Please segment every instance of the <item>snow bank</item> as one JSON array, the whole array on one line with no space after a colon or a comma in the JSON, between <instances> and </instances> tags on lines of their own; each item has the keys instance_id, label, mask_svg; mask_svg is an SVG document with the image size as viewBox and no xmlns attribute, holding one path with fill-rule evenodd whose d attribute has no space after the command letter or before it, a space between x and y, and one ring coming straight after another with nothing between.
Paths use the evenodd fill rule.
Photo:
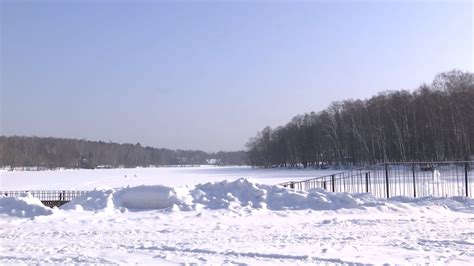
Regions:
<instances>
[{"instance_id":1,"label":"snow bank","mask_svg":"<svg viewBox=\"0 0 474 266\"><path fill-rule=\"evenodd\" d=\"M159 185L157 186L142 186L123 189L115 193L114 198L114 205L130 209L155 209L178 208L182 209L191 204L191 198L189 197L187 188L173 188Z\"/></svg>"},{"instance_id":2,"label":"snow bank","mask_svg":"<svg viewBox=\"0 0 474 266\"><path fill-rule=\"evenodd\" d=\"M33 197L31 194L28 193L21 197L14 197L0 196L0 214L5 214L10 216L23 217L32 217L42 215L49 215L53 213L52 209L43 205L39 199Z\"/></svg>"},{"instance_id":3,"label":"snow bank","mask_svg":"<svg viewBox=\"0 0 474 266\"><path fill-rule=\"evenodd\" d=\"M113 196L115 191L111 189L96 189L76 198L64 205L59 208L67 210L74 209L81 209L90 211L101 210L111 210L115 209L113 201Z\"/></svg>"},{"instance_id":4,"label":"snow bank","mask_svg":"<svg viewBox=\"0 0 474 266\"><path fill-rule=\"evenodd\" d=\"M212 210L221 209L232 209L251 208L275 210L300 210L304 209L323 210L334 210L342 208L354 208L362 206L370 206L379 202L368 194L353 194L333 193L322 190L313 190L309 192L300 192L287 189L279 186L258 184L246 179L201 184L191 187L184 187L174 188L163 186L143 186L113 190L96 190L85 194L64 205L62 209L107 210L125 208L132 210L164 209L171 210L198 210L203 208Z\"/></svg>"},{"instance_id":5,"label":"snow bank","mask_svg":"<svg viewBox=\"0 0 474 266\"><path fill-rule=\"evenodd\" d=\"M246 179L240 179L232 182L226 181L196 185L191 192L193 199L193 203L200 204L209 209L226 209L234 207L245 207L264 208L272 210L300 210L304 209L323 210L333 210L343 208L353 208L376 202L374 198L367 194L360 194L332 193L321 189L304 192L295 191L275 185L266 185L254 183Z\"/></svg>"},{"instance_id":6,"label":"snow bank","mask_svg":"<svg viewBox=\"0 0 474 266\"><path fill-rule=\"evenodd\" d=\"M95 211L136 210L152 210L156 209L169 210L179 210L184 211L205 209L212 210L222 209L235 210L245 208L276 210L329 210L350 209L388 205L393 206L403 204L410 204L414 206L442 206L453 211L474 212L474 200L460 197L454 198L439 198L429 197L419 198L395 197L388 200L374 198L371 194L363 193L356 194L342 193L334 193L321 189L314 189L308 192L296 191L279 186L259 184L247 179L240 179L233 181L224 181L201 184L189 187L145 186L131 187L114 190L95 190L85 194L64 205L60 209L81 209Z\"/></svg>"}]
</instances>

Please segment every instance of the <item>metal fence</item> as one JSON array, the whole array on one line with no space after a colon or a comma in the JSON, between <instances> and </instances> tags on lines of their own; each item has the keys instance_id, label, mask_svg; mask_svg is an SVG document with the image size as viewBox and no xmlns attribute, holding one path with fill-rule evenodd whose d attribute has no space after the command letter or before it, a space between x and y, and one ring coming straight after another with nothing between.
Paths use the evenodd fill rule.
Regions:
<instances>
[{"instance_id":1,"label":"metal fence","mask_svg":"<svg viewBox=\"0 0 474 266\"><path fill-rule=\"evenodd\" d=\"M370 193L379 198L387 198L395 196L404 196L415 197L432 196L445 197L460 196L473 197L474 193L474 161L459 161L455 162L421 162L399 163L383 163L333 174L321 177L309 179L301 181L283 183L282 186L298 190L308 191L314 188L322 188L334 192L363 193Z\"/></svg>"},{"instance_id":2,"label":"metal fence","mask_svg":"<svg viewBox=\"0 0 474 266\"><path fill-rule=\"evenodd\" d=\"M84 194L89 191L71 190L24 190L22 191L0 191L0 195L5 196L16 197L20 197L25 195L28 193L32 195L33 197L37 198L41 201L48 206L59 206L74 199L74 198Z\"/></svg>"}]
</instances>

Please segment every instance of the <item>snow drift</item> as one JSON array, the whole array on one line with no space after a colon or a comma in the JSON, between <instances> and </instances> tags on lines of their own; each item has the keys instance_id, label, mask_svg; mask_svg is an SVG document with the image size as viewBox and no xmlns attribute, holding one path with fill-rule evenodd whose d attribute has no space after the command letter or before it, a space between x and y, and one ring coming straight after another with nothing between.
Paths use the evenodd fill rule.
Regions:
<instances>
[{"instance_id":1,"label":"snow drift","mask_svg":"<svg viewBox=\"0 0 474 266\"><path fill-rule=\"evenodd\" d=\"M80 209L89 211L102 210L111 210L115 209L113 198L115 190L109 189L96 189L73 199L73 200L59 208L64 209Z\"/></svg>"},{"instance_id":2,"label":"snow drift","mask_svg":"<svg viewBox=\"0 0 474 266\"><path fill-rule=\"evenodd\" d=\"M175 188L163 186L143 186L113 190L95 190L85 194L64 205L61 209L74 209L81 208L85 210L107 210L114 209L147 210L154 209L177 210L189 210L210 209L208 210L250 208L276 210L300 210L304 209L321 210L332 210L344 208L354 208L362 206L371 206L379 202L369 194L330 193L321 189L308 192L300 192L287 189L279 186L258 184L246 179L239 179L234 181L224 181L212 183L199 184L191 187L181 187Z\"/></svg>"},{"instance_id":3,"label":"snow drift","mask_svg":"<svg viewBox=\"0 0 474 266\"><path fill-rule=\"evenodd\" d=\"M42 204L42 202L38 199L33 197L31 194L28 193L21 197L16 197L0 196L0 214L5 214L10 216L25 217L32 217L42 215L49 215L53 213L52 209Z\"/></svg>"},{"instance_id":4,"label":"snow drift","mask_svg":"<svg viewBox=\"0 0 474 266\"><path fill-rule=\"evenodd\" d=\"M223 209L228 210L255 209L280 210L335 210L386 206L379 211L392 210L402 210L407 208L398 208L402 205L410 204L416 206L442 206L453 211L458 211L474 213L474 200L460 197L454 198L437 198L433 197L417 198L397 197L387 200L374 198L371 194L362 193L356 194L328 192L322 189L314 189L308 192L296 191L279 186L259 184L247 179L239 179L234 181L222 181L174 188L160 185L131 187L116 189L96 189L74 199L59 209L66 210L82 210L103 212L152 210L181 211L202 210L200 209L215 210ZM52 213L52 209L46 207L37 199L29 195L17 198L9 197L0 197L0 213L21 217L31 217L39 215L47 215Z\"/></svg>"}]
</instances>

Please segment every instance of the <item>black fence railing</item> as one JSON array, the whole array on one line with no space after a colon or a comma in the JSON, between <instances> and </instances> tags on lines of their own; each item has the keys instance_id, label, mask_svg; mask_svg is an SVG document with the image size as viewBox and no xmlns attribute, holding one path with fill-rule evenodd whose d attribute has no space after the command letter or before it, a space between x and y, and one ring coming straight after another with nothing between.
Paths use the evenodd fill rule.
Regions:
<instances>
[{"instance_id":1,"label":"black fence railing","mask_svg":"<svg viewBox=\"0 0 474 266\"><path fill-rule=\"evenodd\" d=\"M314 188L322 188L334 192L363 193L370 193L379 198L387 198L395 196L404 196L415 197L432 196L445 197L460 196L473 197L474 193L474 161L459 161L455 162L421 162L399 163L384 163L333 174L301 181L290 181L280 185L297 190L308 191Z\"/></svg>"},{"instance_id":2,"label":"black fence railing","mask_svg":"<svg viewBox=\"0 0 474 266\"><path fill-rule=\"evenodd\" d=\"M24 190L20 191L16 190L17 191L0 191L0 196L20 197L25 195L28 193L32 195L33 197L37 198L41 201L47 206L51 207L56 206L60 206L66 203L79 196L84 194L89 191L73 190Z\"/></svg>"}]
</instances>

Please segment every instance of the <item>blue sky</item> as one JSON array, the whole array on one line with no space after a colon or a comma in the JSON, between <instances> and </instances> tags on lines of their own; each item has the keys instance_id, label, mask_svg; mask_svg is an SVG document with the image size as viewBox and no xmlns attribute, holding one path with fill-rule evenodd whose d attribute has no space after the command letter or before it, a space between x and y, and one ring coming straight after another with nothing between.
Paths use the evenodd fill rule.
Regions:
<instances>
[{"instance_id":1,"label":"blue sky","mask_svg":"<svg viewBox=\"0 0 474 266\"><path fill-rule=\"evenodd\" d=\"M234 1L222 3L207 1L120 1L77 1L1 1L1 135L49 136L136 143L158 147L206 150L210 151L243 149L247 139L267 125L275 126L284 124L297 114L325 109L332 101L369 97L386 90L413 89L425 82L430 82L437 73L454 69L473 71L473 4L469 1L440 2L424 1L336 1L291 2L287 1Z\"/></svg>"}]
</instances>

